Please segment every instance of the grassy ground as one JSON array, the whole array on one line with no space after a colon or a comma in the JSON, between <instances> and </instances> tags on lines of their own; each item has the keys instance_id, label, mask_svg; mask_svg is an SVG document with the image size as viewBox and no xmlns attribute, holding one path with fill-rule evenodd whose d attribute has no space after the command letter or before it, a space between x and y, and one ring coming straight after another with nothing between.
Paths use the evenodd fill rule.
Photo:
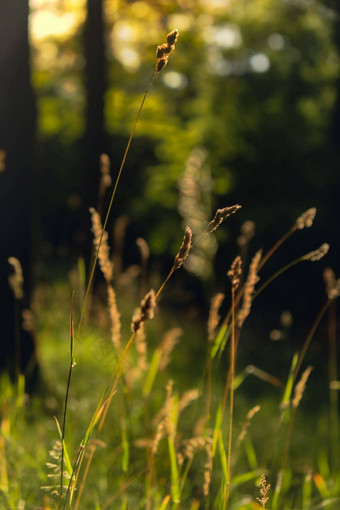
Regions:
<instances>
[{"instance_id":1,"label":"grassy ground","mask_svg":"<svg viewBox=\"0 0 340 510\"><path fill-rule=\"evenodd\" d=\"M249 509L261 508L266 497L265 508L290 509L339 508L339 476L331 428L328 402L312 391L321 386L328 388L327 374L315 367L316 380L311 373L305 389L297 384L306 366L302 368L291 392L288 387L292 380L288 373L285 380L274 380L275 375L255 371L240 358L237 362L234 399L230 475L228 471L228 439L230 431L230 409L228 392L223 419L221 415L230 358L224 356L212 361L211 382L208 377L209 368L206 326L198 317L185 321L172 316L161 305L154 320L145 325L146 343L141 339L135 343L125 358L124 369L100 434L96 423L86 446L85 465L90 449L96 447L79 508L83 509L126 508L220 508ZM43 383L39 392L28 400L19 385L13 386L3 376L1 398L2 421L1 430L1 508L58 508L58 497L52 493L60 490L60 451L50 454L59 442L55 415L61 424L70 353L70 332L71 284L64 281L38 286L35 296L34 312L37 319L38 347ZM72 373L65 440L71 463L75 460L77 451L101 396L119 359L111 343L109 316L105 304L92 302L93 314L86 322L82 339L76 346L76 364ZM122 338L129 336L129 316L133 299L123 303ZM162 355L159 345L171 350L168 363L161 371L158 362ZM260 495L260 477L263 472L271 486L267 496ZM73 502L75 506L84 469L83 464ZM294 407L294 399L300 390L302 401ZM226 497L228 475L230 478L230 491ZM65 487L69 476L65 467ZM178 341L171 349L171 338ZM137 287L133 293L137 305ZM169 329L168 341L163 338ZM265 362L260 368L268 368Z\"/></svg>"}]
</instances>

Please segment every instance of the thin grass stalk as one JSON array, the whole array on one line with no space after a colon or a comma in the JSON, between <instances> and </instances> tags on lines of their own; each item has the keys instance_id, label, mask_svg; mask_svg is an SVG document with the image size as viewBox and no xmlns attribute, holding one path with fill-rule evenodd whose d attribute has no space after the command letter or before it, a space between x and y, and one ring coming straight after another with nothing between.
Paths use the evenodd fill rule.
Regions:
<instances>
[{"instance_id":1,"label":"thin grass stalk","mask_svg":"<svg viewBox=\"0 0 340 510\"><path fill-rule=\"evenodd\" d=\"M64 407L62 427L61 442L62 446L61 457L61 465L60 488L60 502L63 497L63 484L64 462L64 454L65 456L64 448L64 444L66 432L66 422L68 403L71 382L72 372L75 365L74 348L74 291L72 294L71 308L70 319L70 363L64 403Z\"/></svg>"},{"instance_id":2,"label":"thin grass stalk","mask_svg":"<svg viewBox=\"0 0 340 510\"><path fill-rule=\"evenodd\" d=\"M231 459L232 441L233 421L234 399L234 388L235 366L235 288L236 287L232 286L232 322L231 345L230 375L230 390L229 413L229 426L228 449L227 463L228 467L228 474L226 490L227 490L226 497L228 503L230 492L231 470Z\"/></svg>"},{"instance_id":3,"label":"thin grass stalk","mask_svg":"<svg viewBox=\"0 0 340 510\"><path fill-rule=\"evenodd\" d=\"M258 272L265 264L274 254L281 246L295 231L299 229L298 225L295 223L273 246L261 259L258 266ZM230 308L225 317L219 331L216 336L217 337L222 334L224 336L226 334L228 325L231 319L232 309ZM239 288L235 298L235 307L237 307L243 295L244 289L244 283ZM307 225L311 227L311 224Z\"/></svg>"},{"instance_id":4,"label":"thin grass stalk","mask_svg":"<svg viewBox=\"0 0 340 510\"><path fill-rule=\"evenodd\" d=\"M120 179L130 147L144 104L150 88L158 72L153 71L152 75L148 84L145 92L139 109L132 129L130 135L122 160L117 177L116 178L114 186L105 218L103 225L102 231L91 270L88 284L86 290L85 296L81 310L80 319L78 325L76 339L79 336L86 309L87 302L91 291L94 274L99 255L100 248L102 243L103 236L107 225Z\"/></svg>"},{"instance_id":5,"label":"thin grass stalk","mask_svg":"<svg viewBox=\"0 0 340 510\"><path fill-rule=\"evenodd\" d=\"M303 256L294 260L281 268L277 271L263 283L261 287L255 292L252 299L254 300L268 285L283 273L300 262L300 261L305 260Z\"/></svg>"},{"instance_id":6,"label":"thin grass stalk","mask_svg":"<svg viewBox=\"0 0 340 510\"><path fill-rule=\"evenodd\" d=\"M296 224L294 224L273 246L264 256L260 262L259 263L258 270L260 270L265 264L287 239L295 232L298 228Z\"/></svg>"},{"instance_id":7,"label":"thin grass stalk","mask_svg":"<svg viewBox=\"0 0 340 510\"><path fill-rule=\"evenodd\" d=\"M295 382L297 376L302 363L309 346L314 335L321 320L329 307L333 301L333 299L328 299L324 304L319 312L319 313L307 336L302 348L298 356L297 364L296 365L293 376L293 382Z\"/></svg>"}]
</instances>

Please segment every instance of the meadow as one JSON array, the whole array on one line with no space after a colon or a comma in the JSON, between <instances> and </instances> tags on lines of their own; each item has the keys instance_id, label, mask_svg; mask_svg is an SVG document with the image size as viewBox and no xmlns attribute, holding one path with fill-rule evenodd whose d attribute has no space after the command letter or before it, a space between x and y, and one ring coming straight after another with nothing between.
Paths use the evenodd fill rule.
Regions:
<instances>
[{"instance_id":1,"label":"meadow","mask_svg":"<svg viewBox=\"0 0 340 510\"><path fill-rule=\"evenodd\" d=\"M285 345L285 357L277 373L281 346L278 342L273 360L261 355L261 332L253 330L247 324L260 325L263 318L251 323L257 298L294 266L319 262L328 252L329 244L307 248L301 243L301 252L295 258L289 255L286 263L267 277L261 279L261 270L293 236L297 238L303 229L312 229L317 211L313 206L300 214L286 232L278 232L275 244L251 253L253 231L243 227L239 255L226 265L224 291L211 295L210 308L203 311L203 318L177 303L172 281L181 281L196 247L232 222L243 204L229 204L217 210L198 236L193 235L189 224L183 234L178 226L178 253L164 275L149 266L148 245L139 238L140 265L126 268L116 279L106 228L126 160L150 86L166 65L179 35L174 29L157 49L155 68L140 107L113 188L107 178L107 166L102 165L102 183L110 188L111 198L106 214L101 218L96 209L90 209L94 250L90 271L87 277L82 258L67 277L48 271L49 277L36 285L32 307L38 339L38 358L41 369L41 386L30 395L25 394L25 376L19 373L13 383L5 373L1 378L0 503L3 509L133 509L235 509L309 510L321 508L336 509L340 506L337 361L336 352L336 300L340 291L340 282L329 268L324 271L325 289L324 304L316 316L308 319L309 325L298 349ZM328 365L325 371L323 356L313 355L311 365L309 353L321 330L328 348ZM283 334L293 327L286 313L275 335ZM175 299L172 304L167 296L168 288Z\"/></svg>"}]
</instances>

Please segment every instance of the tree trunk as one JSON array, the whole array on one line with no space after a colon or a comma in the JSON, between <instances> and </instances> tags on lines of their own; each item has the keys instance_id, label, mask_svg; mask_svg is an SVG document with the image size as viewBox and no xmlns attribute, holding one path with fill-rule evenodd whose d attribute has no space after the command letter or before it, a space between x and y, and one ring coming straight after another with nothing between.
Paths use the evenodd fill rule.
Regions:
<instances>
[{"instance_id":1,"label":"tree trunk","mask_svg":"<svg viewBox=\"0 0 340 510\"><path fill-rule=\"evenodd\" d=\"M106 86L104 31L103 8L103 0L87 0L87 16L84 33L85 71L85 75L86 95L87 99L86 106L86 111L85 152L85 163L84 174L83 193L87 214L89 207L97 207L99 182L99 162L100 156L105 150L106 142L104 122L104 98Z\"/></svg>"},{"instance_id":2,"label":"tree trunk","mask_svg":"<svg viewBox=\"0 0 340 510\"><path fill-rule=\"evenodd\" d=\"M35 124L35 103L30 78L29 46L28 39L28 0L1 0L0 7L0 147L1 154L0 171L0 230L1 234L0 253L0 312L1 344L0 369L9 368L12 375L31 367L35 356L33 338L30 333L22 328L21 312L23 308L29 308L30 254L31 248L30 223L31 180L33 161L33 151ZM8 260L9 256L19 258L23 269L25 297L15 303L13 293L9 287L8 280L11 270Z\"/></svg>"}]
</instances>

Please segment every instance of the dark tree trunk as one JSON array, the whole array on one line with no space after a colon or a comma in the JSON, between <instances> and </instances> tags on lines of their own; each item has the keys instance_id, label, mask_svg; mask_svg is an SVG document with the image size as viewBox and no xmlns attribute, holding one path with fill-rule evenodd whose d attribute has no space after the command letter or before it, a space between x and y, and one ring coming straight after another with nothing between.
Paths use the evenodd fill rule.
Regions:
<instances>
[{"instance_id":1,"label":"dark tree trunk","mask_svg":"<svg viewBox=\"0 0 340 510\"><path fill-rule=\"evenodd\" d=\"M97 208L99 180L99 164L100 154L105 152L106 141L105 140L104 113L104 98L106 86L105 52L104 37L103 0L87 0L87 15L84 33L84 45L86 66L85 71L86 97L87 97L86 112L85 153L85 158L83 192L84 200L87 213L90 206Z\"/></svg>"},{"instance_id":2,"label":"dark tree trunk","mask_svg":"<svg viewBox=\"0 0 340 510\"><path fill-rule=\"evenodd\" d=\"M25 284L25 297L29 295L31 238L30 234L31 196L31 180L33 161L33 151L35 124L35 103L30 78L28 31L28 0L1 0L0 7L0 149L5 156L0 173L0 231L1 235L0 252L0 311L1 351L0 362L1 368L10 368L12 375L20 366L21 372L31 368L35 353L32 335L21 327L21 310L29 306L28 297L15 304L13 294L8 285L8 277L11 270L7 259L12 256L19 259L22 265Z\"/></svg>"},{"instance_id":3,"label":"dark tree trunk","mask_svg":"<svg viewBox=\"0 0 340 510\"><path fill-rule=\"evenodd\" d=\"M331 226L330 241L333 253L331 260L332 266L338 274L337 275L339 278L340 265L339 261L340 245L339 227L340 221L340 207L339 198L340 176L340 75L338 75L337 82L337 92L330 128L331 153L332 179L332 191L330 199L330 216L329 221ZM337 49L338 59L340 56L340 6L337 0L333 0L328 3L335 12L334 31L334 35L333 39Z\"/></svg>"}]
</instances>

